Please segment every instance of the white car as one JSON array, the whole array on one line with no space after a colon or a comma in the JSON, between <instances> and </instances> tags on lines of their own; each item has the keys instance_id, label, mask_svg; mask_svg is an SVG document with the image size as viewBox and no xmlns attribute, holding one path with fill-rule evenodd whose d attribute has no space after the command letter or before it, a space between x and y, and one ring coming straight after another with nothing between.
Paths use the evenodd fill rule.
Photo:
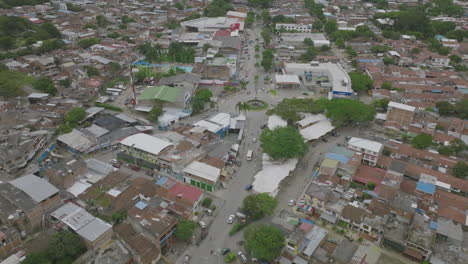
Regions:
<instances>
[{"instance_id":1,"label":"white car","mask_svg":"<svg viewBox=\"0 0 468 264\"><path fill-rule=\"evenodd\" d=\"M112 164L116 164L119 162L115 159L111 159L110 162Z\"/></svg>"},{"instance_id":2,"label":"white car","mask_svg":"<svg viewBox=\"0 0 468 264\"><path fill-rule=\"evenodd\" d=\"M206 224L202 221L200 221L199 224L202 229L205 229L206 228Z\"/></svg>"},{"instance_id":3,"label":"white car","mask_svg":"<svg viewBox=\"0 0 468 264\"><path fill-rule=\"evenodd\" d=\"M253 143L255 143L257 142L257 138L253 138L252 142L253 140Z\"/></svg>"},{"instance_id":4,"label":"white car","mask_svg":"<svg viewBox=\"0 0 468 264\"><path fill-rule=\"evenodd\" d=\"M293 206L295 203L295 201L294 200L290 200L288 204L289 206Z\"/></svg>"},{"instance_id":5,"label":"white car","mask_svg":"<svg viewBox=\"0 0 468 264\"><path fill-rule=\"evenodd\" d=\"M228 219L225 221L229 224L232 224L234 221L235 217L232 213L231 215L229 215Z\"/></svg>"}]
</instances>

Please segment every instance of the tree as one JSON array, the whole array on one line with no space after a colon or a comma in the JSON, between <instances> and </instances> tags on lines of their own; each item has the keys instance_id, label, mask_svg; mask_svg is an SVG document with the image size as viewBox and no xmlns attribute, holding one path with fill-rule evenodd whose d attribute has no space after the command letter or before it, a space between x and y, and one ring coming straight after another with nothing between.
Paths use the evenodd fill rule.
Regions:
<instances>
[{"instance_id":1,"label":"tree","mask_svg":"<svg viewBox=\"0 0 468 264\"><path fill-rule=\"evenodd\" d=\"M325 25L324 28L325 32L330 35L331 34L336 31L338 31L338 29L337 22L334 20L328 20Z\"/></svg>"},{"instance_id":2,"label":"tree","mask_svg":"<svg viewBox=\"0 0 468 264\"><path fill-rule=\"evenodd\" d=\"M199 98L205 102L209 102L213 94L212 93L209 89L201 89L197 91L195 96Z\"/></svg>"},{"instance_id":3,"label":"tree","mask_svg":"<svg viewBox=\"0 0 468 264\"><path fill-rule=\"evenodd\" d=\"M284 245L284 237L279 229L274 227L263 224L256 224L258 225L253 225L247 228L244 234L245 242L246 240L245 247L246 251L251 255L259 259L268 261L272 261L280 256L282 249Z\"/></svg>"},{"instance_id":4,"label":"tree","mask_svg":"<svg viewBox=\"0 0 468 264\"><path fill-rule=\"evenodd\" d=\"M388 57L384 57L382 60L384 64L388 66L388 65L392 65L396 64L395 62L392 58Z\"/></svg>"},{"instance_id":5,"label":"tree","mask_svg":"<svg viewBox=\"0 0 468 264\"><path fill-rule=\"evenodd\" d=\"M118 224L123 222L127 217L127 212L125 211L120 211L122 212L113 213L111 217L112 217L112 221L114 224Z\"/></svg>"},{"instance_id":6,"label":"tree","mask_svg":"<svg viewBox=\"0 0 468 264\"><path fill-rule=\"evenodd\" d=\"M320 51L323 52L329 51L331 49L330 46L326 45L322 45L320 48Z\"/></svg>"},{"instance_id":7,"label":"tree","mask_svg":"<svg viewBox=\"0 0 468 264\"><path fill-rule=\"evenodd\" d=\"M445 116L450 115L454 113L454 106L448 102L447 101L443 101L441 102L437 102L436 105L437 110L438 108L438 113Z\"/></svg>"},{"instance_id":8,"label":"tree","mask_svg":"<svg viewBox=\"0 0 468 264\"><path fill-rule=\"evenodd\" d=\"M96 68L92 66L87 66L89 65L85 66L84 67L84 68L86 71L88 77L97 76L101 75L100 74L99 70Z\"/></svg>"},{"instance_id":9,"label":"tree","mask_svg":"<svg viewBox=\"0 0 468 264\"><path fill-rule=\"evenodd\" d=\"M204 110L205 101L200 98L195 96L196 97L193 97L191 101L192 111L193 114L196 114Z\"/></svg>"},{"instance_id":10,"label":"tree","mask_svg":"<svg viewBox=\"0 0 468 264\"><path fill-rule=\"evenodd\" d=\"M462 99L462 100L456 103L455 106L455 111L457 115L460 119L468 119L468 100L466 99Z\"/></svg>"},{"instance_id":11,"label":"tree","mask_svg":"<svg viewBox=\"0 0 468 264\"><path fill-rule=\"evenodd\" d=\"M153 106L153 107L148 114L148 119L153 122L157 123L158 122L158 118L163 114L163 110L161 105L157 103Z\"/></svg>"},{"instance_id":12,"label":"tree","mask_svg":"<svg viewBox=\"0 0 468 264\"><path fill-rule=\"evenodd\" d=\"M101 15L97 15L99 16L96 16L96 19L98 27L103 28L110 24L110 23L107 19L107 18Z\"/></svg>"},{"instance_id":13,"label":"tree","mask_svg":"<svg viewBox=\"0 0 468 264\"><path fill-rule=\"evenodd\" d=\"M223 16L229 11L234 9L230 1L228 0L214 0L206 7L204 11L204 15L208 17L216 17Z\"/></svg>"},{"instance_id":14,"label":"tree","mask_svg":"<svg viewBox=\"0 0 468 264\"><path fill-rule=\"evenodd\" d=\"M65 259L66 260L73 260L87 250L84 243L79 236L69 231L60 231L53 235L49 245L49 255L54 261L55 259L54 263L66 263Z\"/></svg>"},{"instance_id":15,"label":"tree","mask_svg":"<svg viewBox=\"0 0 468 264\"><path fill-rule=\"evenodd\" d=\"M264 29L263 29L261 33L262 38L263 38L266 45L269 45L271 41L271 36L268 30Z\"/></svg>"},{"instance_id":16,"label":"tree","mask_svg":"<svg viewBox=\"0 0 468 264\"><path fill-rule=\"evenodd\" d=\"M452 173L455 177L459 178L463 178L464 179L468 178L468 164L463 161L458 161L456 165L452 168Z\"/></svg>"},{"instance_id":17,"label":"tree","mask_svg":"<svg viewBox=\"0 0 468 264\"><path fill-rule=\"evenodd\" d=\"M238 102L236 105L236 110L237 108L239 112L247 112L250 108L249 104L245 102Z\"/></svg>"},{"instance_id":18,"label":"tree","mask_svg":"<svg viewBox=\"0 0 468 264\"><path fill-rule=\"evenodd\" d=\"M380 109L384 111L387 111L388 103L389 105L390 100L386 98L382 98L384 99L377 99L373 101L373 104L376 109Z\"/></svg>"},{"instance_id":19,"label":"tree","mask_svg":"<svg viewBox=\"0 0 468 264\"><path fill-rule=\"evenodd\" d=\"M272 130L268 129L263 130L260 136L261 146L264 152L268 154L272 159L276 160L280 159L282 160L291 158L295 158L303 156L307 150L307 145L304 139L297 129L291 126L283 127L276 128Z\"/></svg>"},{"instance_id":20,"label":"tree","mask_svg":"<svg viewBox=\"0 0 468 264\"><path fill-rule=\"evenodd\" d=\"M57 90L52 80L48 77L41 77L33 82L33 84L32 84L34 89L47 93L53 96L57 94Z\"/></svg>"},{"instance_id":21,"label":"tree","mask_svg":"<svg viewBox=\"0 0 468 264\"><path fill-rule=\"evenodd\" d=\"M247 85L248 85L248 81L244 80L241 80L239 84L240 84L242 90L246 89Z\"/></svg>"},{"instance_id":22,"label":"tree","mask_svg":"<svg viewBox=\"0 0 468 264\"><path fill-rule=\"evenodd\" d=\"M175 235L178 240L187 242L188 241L191 239L193 232L196 226L196 222L189 220L181 220L177 226L177 228L175 232Z\"/></svg>"},{"instance_id":23,"label":"tree","mask_svg":"<svg viewBox=\"0 0 468 264\"><path fill-rule=\"evenodd\" d=\"M313 40L309 38L305 38L303 42L304 42L305 45L310 46L314 46L314 44Z\"/></svg>"},{"instance_id":24,"label":"tree","mask_svg":"<svg viewBox=\"0 0 468 264\"><path fill-rule=\"evenodd\" d=\"M115 62L110 62L109 65L110 71L113 73L111 74L115 74L118 73L121 69L121 67L119 63Z\"/></svg>"},{"instance_id":25,"label":"tree","mask_svg":"<svg viewBox=\"0 0 468 264\"><path fill-rule=\"evenodd\" d=\"M411 142L412 146L419 149L425 149L430 146L432 145L432 136L428 134L423 133L414 137Z\"/></svg>"},{"instance_id":26,"label":"tree","mask_svg":"<svg viewBox=\"0 0 468 264\"><path fill-rule=\"evenodd\" d=\"M85 108L77 107L72 109L66 114L65 118L65 122L66 121L73 124L77 123L82 120L86 117L86 111L83 109Z\"/></svg>"},{"instance_id":27,"label":"tree","mask_svg":"<svg viewBox=\"0 0 468 264\"><path fill-rule=\"evenodd\" d=\"M365 188L368 190L369 190L373 191L375 188L377 184L374 182L370 181L366 184Z\"/></svg>"},{"instance_id":28,"label":"tree","mask_svg":"<svg viewBox=\"0 0 468 264\"><path fill-rule=\"evenodd\" d=\"M234 261L236 258L236 254L235 252L231 252L227 255L226 255L224 259L226 263L230 263Z\"/></svg>"},{"instance_id":29,"label":"tree","mask_svg":"<svg viewBox=\"0 0 468 264\"><path fill-rule=\"evenodd\" d=\"M382 89L391 90L393 89L392 84L391 82L386 81L382 83L381 87Z\"/></svg>"},{"instance_id":30,"label":"tree","mask_svg":"<svg viewBox=\"0 0 468 264\"><path fill-rule=\"evenodd\" d=\"M335 42L335 44L336 44L338 48L345 48L345 42L342 38L338 38Z\"/></svg>"},{"instance_id":31,"label":"tree","mask_svg":"<svg viewBox=\"0 0 468 264\"><path fill-rule=\"evenodd\" d=\"M59 83L62 87L66 88L70 87L70 86L72 82L70 78L68 76L67 78L60 80Z\"/></svg>"},{"instance_id":32,"label":"tree","mask_svg":"<svg viewBox=\"0 0 468 264\"><path fill-rule=\"evenodd\" d=\"M265 49L262 54L262 59L261 64L263 67L265 71L270 71L273 65L273 60L274 58L273 53L271 49Z\"/></svg>"},{"instance_id":33,"label":"tree","mask_svg":"<svg viewBox=\"0 0 468 264\"><path fill-rule=\"evenodd\" d=\"M300 60L305 62L309 62L315 59L318 53L317 49L315 47L311 46L309 46L306 51L305 53L300 56Z\"/></svg>"},{"instance_id":34,"label":"tree","mask_svg":"<svg viewBox=\"0 0 468 264\"><path fill-rule=\"evenodd\" d=\"M0 49L5 50L9 50L13 48L14 48L15 44L15 39L9 36L0 36Z\"/></svg>"},{"instance_id":35,"label":"tree","mask_svg":"<svg viewBox=\"0 0 468 264\"><path fill-rule=\"evenodd\" d=\"M373 82L371 78L367 75L357 72L350 72L349 75L351 79L352 89L356 92L361 92L369 90L373 88Z\"/></svg>"},{"instance_id":36,"label":"tree","mask_svg":"<svg viewBox=\"0 0 468 264\"><path fill-rule=\"evenodd\" d=\"M317 100L316 103L326 108L326 116L333 121L334 126L341 126L350 124L358 122L368 122L373 120L376 113L375 108L371 105L367 105L359 101L344 99L335 98L331 100L321 99Z\"/></svg>"},{"instance_id":37,"label":"tree","mask_svg":"<svg viewBox=\"0 0 468 264\"><path fill-rule=\"evenodd\" d=\"M100 43L100 40L101 39L92 37L90 38L83 39L78 42L78 44L81 48L86 49L96 44Z\"/></svg>"},{"instance_id":38,"label":"tree","mask_svg":"<svg viewBox=\"0 0 468 264\"><path fill-rule=\"evenodd\" d=\"M274 108L267 111L267 115L272 115L274 114L279 116L290 124L291 124L302 119L299 113L311 113L315 114L323 112L324 107L315 103L313 99L303 98L288 98L284 99L279 103Z\"/></svg>"},{"instance_id":39,"label":"tree","mask_svg":"<svg viewBox=\"0 0 468 264\"><path fill-rule=\"evenodd\" d=\"M180 10L183 10L184 8L183 4L179 2L178 2L174 4L174 7Z\"/></svg>"},{"instance_id":40,"label":"tree","mask_svg":"<svg viewBox=\"0 0 468 264\"><path fill-rule=\"evenodd\" d=\"M258 194L253 194L248 196L244 198L242 206L242 210L247 216L253 220L257 220L269 215L273 214L278 202L275 198L271 197L268 193L260 193Z\"/></svg>"}]
</instances>

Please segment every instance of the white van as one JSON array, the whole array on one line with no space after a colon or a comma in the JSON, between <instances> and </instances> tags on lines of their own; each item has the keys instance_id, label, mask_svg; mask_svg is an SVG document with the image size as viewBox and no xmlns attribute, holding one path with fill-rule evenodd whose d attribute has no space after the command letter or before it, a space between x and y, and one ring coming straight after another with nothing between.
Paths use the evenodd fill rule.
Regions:
<instances>
[{"instance_id":1,"label":"white van","mask_svg":"<svg viewBox=\"0 0 468 264\"><path fill-rule=\"evenodd\" d=\"M253 152L252 150L248 150L246 157L247 162L248 161L252 160Z\"/></svg>"}]
</instances>

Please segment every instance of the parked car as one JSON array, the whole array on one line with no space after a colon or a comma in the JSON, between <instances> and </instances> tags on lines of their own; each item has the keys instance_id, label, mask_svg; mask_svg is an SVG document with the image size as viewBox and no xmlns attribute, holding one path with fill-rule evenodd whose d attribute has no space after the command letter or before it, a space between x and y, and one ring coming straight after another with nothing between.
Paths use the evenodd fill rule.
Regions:
<instances>
[{"instance_id":1,"label":"parked car","mask_svg":"<svg viewBox=\"0 0 468 264\"><path fill-rule=\"evenodd\" d=\"M223 255L227 255L231 250L230 248L224 248L221 250L221 254Z\"/></svg>"},{"instance_id":2,"label":"parked car","mask_svg":"<svg viewBox=\"0 0 468 264\"><path fill-rule=\"evenodd\" d=\"M111 164L115 164L119 163L117 159L111 159L110 162Z\"/></svg>"},{"instance_id":3,"label":"parked car","mask_svg":"<svg viewBox=\"0 0 468 264\"><path fill-rule=\"evenodd\" d=\"M290 200L288 204L289 206L293 206L295 203L295 201L294 200Z\"/></svg>"},{"instance_id":4,"label":"parked car","mask_svg":"<svg viewBox=\"0 0 468 264\"><path fill-rule=\"evenodd\" d=\"M248 260L247 256L244 252L240 251L239 250L238 255L242 263L247 263L248 261Z\"/></svg>"},{"instance_id":5,"label":"parked car","mask_svg":"<svg viewBox=\"0 0 468 264\"><path fill-rule=\"evenodd\" d=\"M247 191L251 190L253 188L252 184L250 184L246 186L245 189Z\"/></svg>"},{"instance_id":6,"label":"parked car","mask_svg":"<svg viewBox=\"0 0 468 264\"><path fill-rule=\"evenodd\" d=\"M206 214L211 216L213 213L213 211L211 209L207 208L205 208L204 211Z\"/></svg>"},{"instance_id":7,"label":"parked car","mask_svg":"<svg viewBox=\"0 0 468 264\"><path fill-rule=\"evenodd\" d=\"M206 228L206 224L202 221L200 221L199 224L202 229L205 229Z\"/></svg>"},{"instance_id":8,"label":"parked car","mask_svg":"<svg viewBox=\"0 0 468 264\"><path fill-rule=\"evenodd\" d=\"M121 167L119 163L116 163L111 165L116 168L120 168Z\"/></svg>"},{"instance_id":9,"label":"parked car","mask_svg":"<svg viewBox=\"0 0 468 264\"><path fill-rule=\"evenodd\" d=\"M229 224L232 224L234 221L235 217L232 213L231 215L229 215L228 219L225 221Z\"/></svg>"},{"instance_id":10,"label":"parked car","mask_svg":"<svg viewBox=\"0 0 468 264\"><path fill-rule=\"evenodd\" d=\"M184 258L183 264L188 264L190 260L190 256L189 255L185 255Z\"/></svg>"},{"instance_id":11,"label":"parked car","mask_svg":"<svg viewBox=\"0 0 468 264\"><path fill-rule=\"evenodd\" d=\"M140 167L136 166L131 166L130 169L134 171L139 171L142 169Z\"/></svg>"}]
</instances>

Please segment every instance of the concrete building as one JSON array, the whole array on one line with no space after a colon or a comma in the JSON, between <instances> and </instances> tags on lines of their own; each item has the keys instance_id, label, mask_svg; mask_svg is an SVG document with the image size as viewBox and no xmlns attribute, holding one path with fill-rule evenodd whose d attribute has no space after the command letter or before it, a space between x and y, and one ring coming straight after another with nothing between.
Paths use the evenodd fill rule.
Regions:
<instances>
[{"instance_id":1,"label":"concrete building","mask_svg":"<svg viewBox=\"0 0 468 264\"><path fill-rule=\"evenodd\" d=\"M354 137L352 137L349 141L347 147L352 150L363 153L362 159L362 163L374 166L377 164L378 159L382 152L383 148L383 144L373 141L365 139Z\"/></svg>"},{"instance_id":2,"label":"concrete building","mask_svg":"<svg viewBox=\"0 0 468 264\"><path fill-rule=\"evenodd\" d=\"M20 230L24 230L27 232L31 232L40 227L44 224L44 212L59 205L61 201L58 193L58 189L45 180L33 175L28 175L16 179L7 183L0 183L0 220L5 223L16 224Z\"/></svg>"},{"instance_id":3,"label":"concrete building","mask_svg":"<svg viewBox=\"0 0 468 264\"><path fill-rule=\"evenodd\" d=\"M303 49L307 48L307 44L303 43L305 39L311 39L314 43L314 47L329 46L330 46L330 41L326 38L324 34L318 33L281 33L280 38L280 44L285 45L292 46L296 48L297 49Z\"/></svg>"},{"instance_id":4,"label":"concrete building","mask_svg":"<svg viewBox=\"0 0 468 264\"><path fill-rule=\"evenodd\" d=\"M412 106L400 103L395 102L391 102L388 104L387 113L387 119L386 117L387 122L395 122L400 125L404 129L408 129L413 119L416 108Z\"/></svg>"},{"instance_id":5,"label":"concrete building","mask_svg":"<svg viewBox=\"0 0 468 264\"><path fill-rule=\"evenodd\" d=\"M51 216L55 219L60 221L67 226L74 232L78 234L85 242L88 249L96 249L105 244L111 237L113 233L112 229L112 225L100 219L95 217L79 206L72 203L67 203L52 213Z\"/></svg>"},{"instance_id":6,"label":"concrete building","mask_svg":"<svg viewBox=\"0 0 468 264\"><path fill-rule=\"evenodd\" d=\"M195 161L190 164L184 169L184 182L188 183L201 189L212 192L216 190L217 183L221 173L220 169L207 164Z\"/></svg>"},{"instance_id":7,"label":"concrete building","mask_svg":"<svg viewBox=\"0 0 468 264\"><path fill-rule=\"evenodd\" d=\"M223 17L204 17L196 19L182 22L179 24L188 31L203 32L213 32L217 31L221 29L232 29L236 28L240 31L244 31L244 22L237 18Z\"/></svg>"},{"instance_id":8,"label":"concrete building","mask_svg":"<svg viewBox=\"0 0 468 264\"><path fill-rule=\"evenodd\" d=\"M120 144L122 152L118 154L122 154L118 158L126 159L130 162L148 166L153 167L159 164L158 155L163 151L173 147L172 143L165 140L142 133L138 133L130 136L122 140Z\"/></svg>"},{"instance_id":9,"label":"concrete building","mask_svg":"<svg viewBox=\"0 0 468 264\"><path fill-rule=\"evenodd\" d=\"M354 93L351 87L351 80L347 72L340 64L312 62L310 63L285 63L284 68L285 74L294 74L299 76L299 78L303 80L303 86L312 86L316 85L323 89L328 90L330 98L350 98Z\"/></svg>"},{"instance_id":10,"label":"concrete building","mask_svg":"<svg viewBox=\"0 0 468 264\"><path fill-rule=\"evenodd\" d=\"M291 24L277 23L276 26L276 30L282 31L298 31L304 33L310 33L312 30L312 24Z\"/></svg>"}]
</instances>

